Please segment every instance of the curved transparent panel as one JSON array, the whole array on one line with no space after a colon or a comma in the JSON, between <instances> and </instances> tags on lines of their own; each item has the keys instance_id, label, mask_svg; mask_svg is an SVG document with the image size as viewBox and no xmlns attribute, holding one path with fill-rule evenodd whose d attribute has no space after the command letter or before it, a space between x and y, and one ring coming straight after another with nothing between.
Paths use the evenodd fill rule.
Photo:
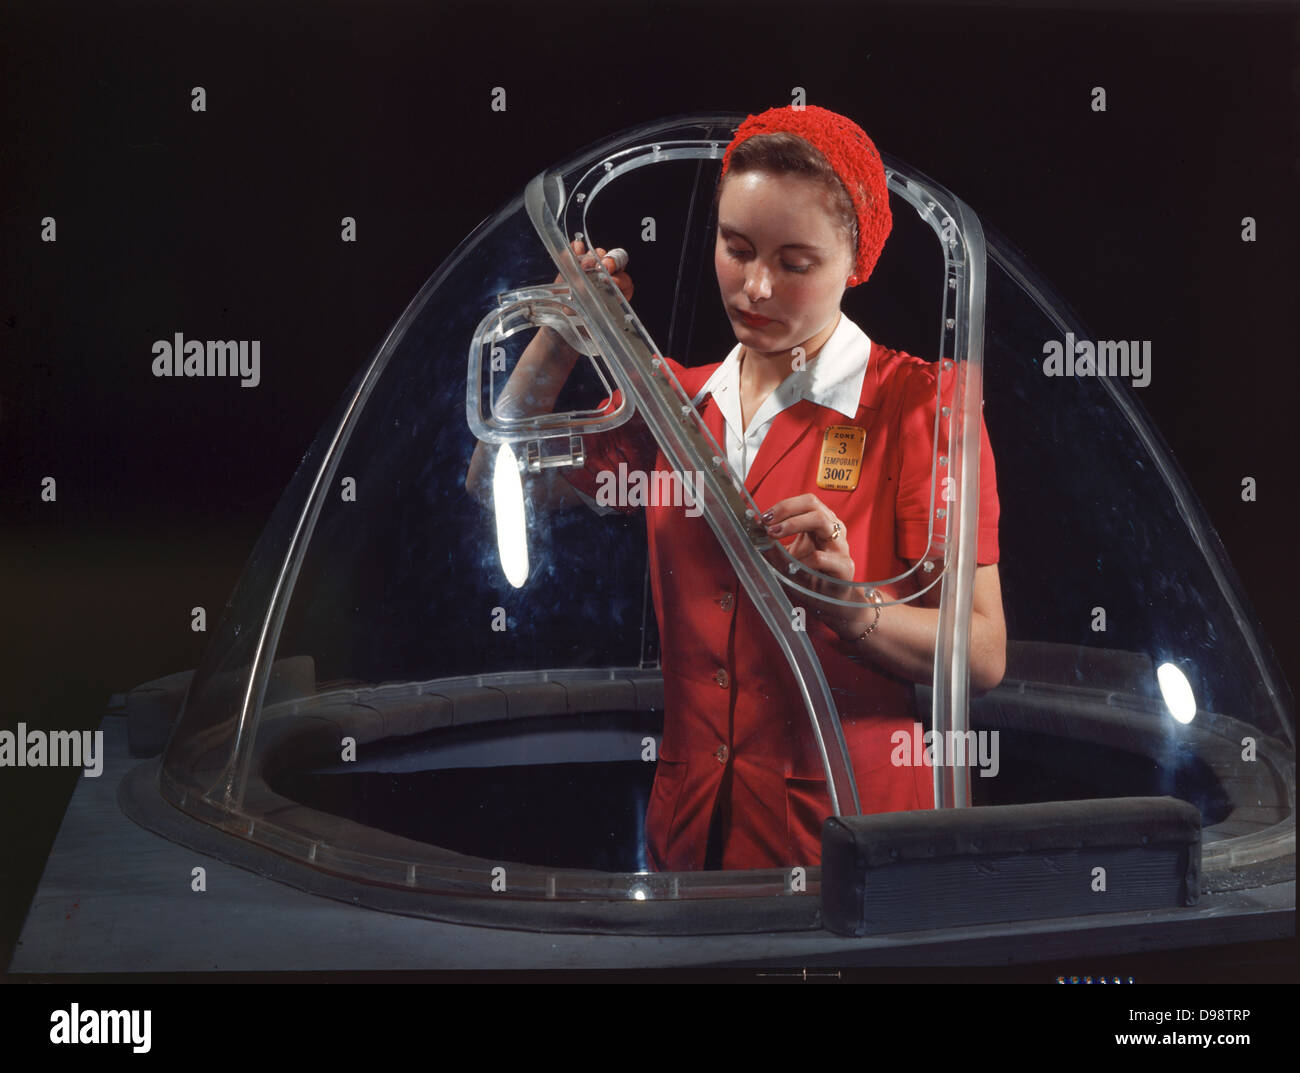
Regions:
<instances>
[{"instance_id":1,"label":"curved transparent panel","mask_svg":"<svg viewBox=\"0 0 1300 1073\"><path fill-rule=\"evenodd\" d=\"M1267 649L1255 636L1230 567L1172 459L1134 402L1142 385L1161 375L1176 375L1145 340L1099 340L1087 335L1013 253L1002 249L989 265L985 410L997 455L1001 502L1002 584L1009 639L1007 676L1001 688L971 704L971 722L985 737L996 732L1001 756L971 781L974 804L1003 804L1083 798L1170 795L1190 801L1202 811L1207 862L1265 858L1294 850L1294 713Z\"/></svg>"}]
</instances>

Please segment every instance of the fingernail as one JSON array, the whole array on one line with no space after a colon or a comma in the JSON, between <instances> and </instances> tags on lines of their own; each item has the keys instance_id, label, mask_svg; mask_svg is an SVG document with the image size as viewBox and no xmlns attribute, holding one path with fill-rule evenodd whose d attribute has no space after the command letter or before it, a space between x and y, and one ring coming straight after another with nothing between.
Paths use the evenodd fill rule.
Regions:
<instances>
[{"instance_id":1,"label":"fingernail","mask_svg":"<svg viewBox=\"0 0 1300 1073\"><path fill-rule=\"evenodd\" d=\"M770 523L774 517L774 509L770 509L760 516L764 523Z\"/></svg>"},{"instance_id":2,"label":"fingernail","mask_svg":"<svg viewBox=\"0 0 1300 1073\"><path fill-rule=\"evenodd\" d=\"M780 535L783 530L783 524L779 523L775 525L769 525L767 528L768 533L773 536Z\"/></svg>"}]
</instances>

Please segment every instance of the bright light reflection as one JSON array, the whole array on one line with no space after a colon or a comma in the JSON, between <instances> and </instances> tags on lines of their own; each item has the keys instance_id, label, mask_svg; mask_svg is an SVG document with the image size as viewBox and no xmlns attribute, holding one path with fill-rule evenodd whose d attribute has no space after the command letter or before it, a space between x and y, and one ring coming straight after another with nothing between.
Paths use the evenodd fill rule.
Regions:
<instances>
[{"instance_id":1,"label":"bright light reflection","mask_svg":"<svg viewBox=\"0 0 1300 1073\"><path fill-rule=\"evenodd\" d=\"M1172 716L1181 723L1188 724L1194 719L1197 709L1197 705L1190 683L1182 671L1171 663L1163 663L1157 669L1157 677L1162 696Z\"/></svg>"},{"instance_id":2,"label":"bright light reflection","mask_svg":"<svg viewBox=\"0 0 1300 1073\"><path fill-rule=\"evenodd\" d=\"M509 582L516 588L521 588L527 579L529 571L525 514L522 484L516 457L508 444L502 444L497 453L494 470L493 493L499 555L503 570Z\"/></svg>"}]
</instances>

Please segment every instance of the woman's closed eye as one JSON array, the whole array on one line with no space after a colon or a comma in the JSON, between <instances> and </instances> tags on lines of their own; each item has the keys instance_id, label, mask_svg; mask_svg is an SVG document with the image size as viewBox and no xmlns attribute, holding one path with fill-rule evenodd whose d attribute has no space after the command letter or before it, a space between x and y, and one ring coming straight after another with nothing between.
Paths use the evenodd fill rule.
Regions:
<instances>
[{"instance_id":1,"label":"woman's closed eye","mask_svg":"<svg viewBox=\"0 0 1300 1073\"><path fill-rule=\"evenodd\" d=\"M753 251L740 249L728 245L726 248L728 254L736 260L747 260L753 256ZM782 267L789 271L801 274L808 272L812 266L809 264L797 265L782 261Z\"/></svg>"}]
</instances>

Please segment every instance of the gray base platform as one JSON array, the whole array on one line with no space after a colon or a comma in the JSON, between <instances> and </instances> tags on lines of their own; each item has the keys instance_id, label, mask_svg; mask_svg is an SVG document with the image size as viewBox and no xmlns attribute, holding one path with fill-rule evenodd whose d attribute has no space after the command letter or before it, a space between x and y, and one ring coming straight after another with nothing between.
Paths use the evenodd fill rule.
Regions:
<instances>
[{"instance_id":1,"label":"gray base platform","mask_svg":"<svg viewBox=\"0 0 1300 1073\"><path fill-rule=\"evenodd\" d=\"M102 777L79 779L8 970L18 974L110 973L127 972L639 969L720 966L903 966L1008 964L1080 957L1095 965L1098 956L1285 938L1294 935L1295 877L1263 887L1207 896L1194 908L935 930L869 938L845 938L826 932L678 937L556 935L467 926L386 914L301 892L170 842L135 825L117 807L117 786L137 761L128 755L125 720L109 716L103 723L106 764ZM207 891L191 892L191 869L206 868Z\"/></svg>"}]
</instances>

